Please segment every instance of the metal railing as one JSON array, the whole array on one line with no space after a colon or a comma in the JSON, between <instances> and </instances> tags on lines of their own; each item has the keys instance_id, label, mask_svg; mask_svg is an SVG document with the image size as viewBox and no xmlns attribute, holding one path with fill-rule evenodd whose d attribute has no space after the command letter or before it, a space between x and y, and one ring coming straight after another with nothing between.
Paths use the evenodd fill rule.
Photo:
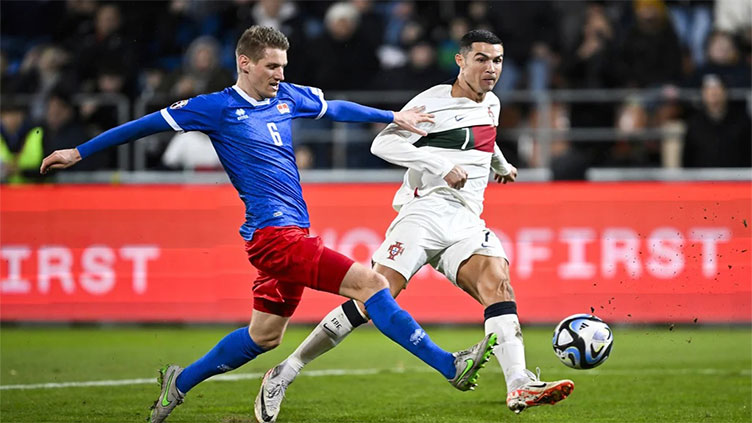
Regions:
<instances>
[{"instance_id":1,"label":"metal railing","mask_svg":"<svg viewBox=\"0 0 752 423\"><path fill-rule=\"evenodd\" d=\"M536 180L550 178L551 145L554 140L560 139L572 142L585 142L623 140L637 141L654 140L681 140L684 134L683 127L675 125L662 128L637 129L627 134L614 127L557 129L551 126L554 105L561 103L608 103L619 104L629 99L649 103L668 99L689 102L700 102L702 91L695 89L685 89L669 91L658 89L637 90L629 89L600 90L511 91L502 94L502 104L528 104L536 110L537 121L533 125L501 130L499 136L506 140L518 140L525 137L533 139L538 144L539 156L536 173L528 170L531 177ZM303 122L300 130L296 132L296 142L310 144L331 144L331 170L302 172L317 181L331 180L335 176L321 176L325 174L351 178L360 171L348 169L348 150L353 148L362 149L362 154L369 154L368 147L374 136L374 131L368 130L361 125L333 122L330 128L309 127ZM132 105L126 96L116 94L78 94L72 99L76 106L88 101L115 108L118 123L123 123L169 105L175 99L150 95L138 97ZM416 91L333 91L327 93L327 98L348 100L390 109L398 109L415 95ZM147 139L118 147L117 162L119 171L107 177L100 175L95 178L103 182L116 180L132 171L142 172L147 170L148 146L151 141ZM133 181L154 178L158 180L185 180L186 175L202 175L207 173L179 172L176 176L156 177L167 172L150 172L138 177L125 177ZM752 110L752 89L729 89L727 93L730 101L746 101L748 110ZM377 176L380 171L382 175L390 175L389 170L361 172L357 180L393 180L392 176ZM608 178L618 178L618 169L605 172L592 169L588 174L595 179ZM62 180L74 181L80 178L67 172ZM31 103L33 96L13 96L19 100ZM626 179L632 178L634 173L630 171L623 173ZM746 180L745 173L731 173ZM671 174L680 175L681 169ZM90 178L95 175L87 172Z\"/></svg>"}]
</instances>

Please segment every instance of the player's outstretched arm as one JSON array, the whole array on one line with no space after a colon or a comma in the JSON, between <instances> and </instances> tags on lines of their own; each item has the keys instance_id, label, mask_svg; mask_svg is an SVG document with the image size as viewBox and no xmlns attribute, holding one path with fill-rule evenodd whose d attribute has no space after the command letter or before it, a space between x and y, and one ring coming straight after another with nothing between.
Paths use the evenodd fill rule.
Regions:
<instances>
[{"instance_id":1,"label":"player's outstretched arm","mask_svg":"<svg viewBox=\"0 0 752 423\"><path fill-rule=\"evenodd\" d=\"M369 122L394 123L404 129L422 136L427 135L426 131L419 128L418 125L422 123L433 123L434 114L424 113L425 107L421 106L397 112L388 111L374 108L347 101L339 100L333 100L328 102L328 107L324 116L331 120L343 122Z\"/></svg>"},{"instance_id":2,"label":"player's outstretched arm","mask_svg":"<svg viewBox=\"0 0 752 423\"><path fill-rule=\"evenodd\" d=\"M129 142L159 132L167 131L172 129L158 111L111 129L84 143L73 149L56 150L44 159L40 168L40 173L44 174L53 169L64 169L97 152L113 146Z\"/></svg>"}]
</instances>

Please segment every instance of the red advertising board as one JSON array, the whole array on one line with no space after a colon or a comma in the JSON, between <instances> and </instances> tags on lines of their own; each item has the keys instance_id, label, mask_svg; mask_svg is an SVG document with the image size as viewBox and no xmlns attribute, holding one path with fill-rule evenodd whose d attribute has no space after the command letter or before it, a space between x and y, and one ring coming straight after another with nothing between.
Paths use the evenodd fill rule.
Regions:
<instances>
[{"instance_id":1,"label":"red advertising board","mask_svg":"<svg viewBox=\"0 0 752 423\"><path fill-rule=\"evenodd\" d=\"M502 240L511 262L511 276L523 322L555 322L572 313L591 311L610 322L691 322L712 323L752 321L752 269L751 262L752 186L748 183L552 183L489 186L483 218ZM250 288L256 272L247 261L238 229L245 213L232 186L32 186L0 188L0 319L6 321L157 321L218 322L247 320L252 310ZM310 184L303 186L312 221L312 229L329 246L365 263L383 238L384 231L395 214L390 205L396 184ZM417 274L398 301L421 322L481 322L483 308L429 267ZM316 322L343 299L334 295L308 290L293 320L300 322Z\"/></svg>"}]
</instances>

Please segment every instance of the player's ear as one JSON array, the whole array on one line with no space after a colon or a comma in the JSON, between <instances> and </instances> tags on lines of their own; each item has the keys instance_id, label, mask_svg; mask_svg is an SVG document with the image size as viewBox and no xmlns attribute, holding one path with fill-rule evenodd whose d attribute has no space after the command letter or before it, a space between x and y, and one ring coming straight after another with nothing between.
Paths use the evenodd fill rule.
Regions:
<instances>
[{"instance_id":1,"label":"player's ear","mask_svg":"<svg viewBox=\"0 0 752 423\"><path fill-rule=\"evenodd\" d=\"M240 73L249 73L250 69L249 69L252 62L251 61L249 57L243 54L241 54L237 56L237 60L236 60L239 74Z\"/></svg>"},{"instance_id":2,"label":"player's ear","mask_svg":"<svg viewBox=\"0 0 752 423\"><path fill-rule=\"evenodd\" d=\"M463 55L459 53L458 53L456 54L455 55L455 61L457 65L461 68L463 68L465 64L464 61L465 60Z\"/></svg>"}]
</instances>

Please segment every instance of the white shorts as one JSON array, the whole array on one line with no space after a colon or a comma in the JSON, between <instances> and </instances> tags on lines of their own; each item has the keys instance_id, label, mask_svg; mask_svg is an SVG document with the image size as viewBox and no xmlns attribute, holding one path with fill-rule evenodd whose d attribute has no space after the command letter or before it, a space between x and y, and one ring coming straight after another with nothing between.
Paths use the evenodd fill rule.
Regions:
<instances>
[{"instance_id":1,"label":"white shorts","mask_svg":"<svg viewBox=\"0 0 752 423\"><path fill-rule=\"evenodd\" d=\"M425 264L430 264L438 271L446 276L453 284L457 285L457 273L461 264L474 254L496 257L507 258L501 243L494 233L485 227L485 222L460 203L437 196L430 195L424 198L416 199L403 206L398 215L386 232L386 239L374 253L373 262L390 268L402 274L407 281Z\"/></svg>"}]
</instances>

